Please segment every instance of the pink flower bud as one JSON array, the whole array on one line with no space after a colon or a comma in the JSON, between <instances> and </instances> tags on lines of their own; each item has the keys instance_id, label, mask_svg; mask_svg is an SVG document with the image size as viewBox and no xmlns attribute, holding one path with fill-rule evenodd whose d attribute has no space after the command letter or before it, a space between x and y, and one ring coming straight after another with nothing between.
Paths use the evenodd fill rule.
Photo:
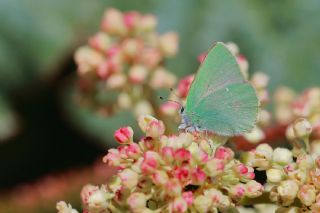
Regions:
<instances>
[{"instance_id":1,"label":"pink flower bud","mask_svg":"<svg viewBox=\"0 0 320 213\"><path fill-rule=\"evenodd\" d=\"M85 185L82 189L80 195L81 195L82 203L86 205L88 205L88 200L89 196L93 194L95 191L99 190L99 187L89 184L87 185Z\"/></svg>"},{"instance_id":2,"label":"pink flower bud","mask_svg":"<svg viewBox=\"0 0 320 213\"><path fill-rule=\"evenodd\" d=\"M171 162L174 160L174 151L173 147L170 147L166 146L162 148L161 151L161 155L162 157L165 161L170 163Z\"/></svg>"},{"instance_id":3,"label":"pink flower bud","mask_svg":"<svg viewBox=\"0 0 320 213\"><path fill-rule=\"evenodd\" d=\"M138 144L136 143L130 143L127 147L126 151L126 155L130 158L136 159L140 156L141 152L141 150Z\"/></svg>"},{"instance_id":4,"label":"pink flower bud","mask_svg":"<svg viewBox=\"0 0 320 213\"><path fill-rule=\"evenodd\" d=\"M254 198L259 196L263 193L264 189L264 187L259 183L254 180L250 180L247 184L246 182L246 196L250 198Z\"/></svg>"},{"instance_id":5,"label":"pink flower bud","mask_svg":"<svg viewBox=\"0 0 320 213\"><path fill-rule=\"evenodd\" d=\"M67 204L67 203L63 201L59 201L56 205L56 209L58 210L58 213L78 213L78 211L72 208L71 204Z\"/></svg>"},{"instance_id":6,"label":"pink flower bud","mask_svg":"<svg viewBox=\"0 0 320 213\"><path fill-rule=\"evenodd\" d=\"M212 206L212 201L209 197L202 195L198 195L200 196L197 196L194 200L193 204L196 210L201 213L205 213L210 211Z\"/></svg>"},{"instance_id":7,"label":"pink flower bud","mask_svg":"<svg viewBox=\"0 0 320 213\"><path fill-rule=\"evenodd\" d=\"M193 193L190 191L186 191L188 192L183 192L182 195L183 198L186 202L188 206L191 206L193 202L194 197L193 199Z\"/></svg>"},{"instance_id":8,"label":"pink flower bud","mask_svg":"<svg viewBox=\"0 0 320 213\"><path fill-rule=\"evenodd\" d=\"M177 34L173 32L169 32L161 36L159 40L159 45L162 52L165 56L170 57L176 55L176 54L178 50L178 41L179 39Z\"/></svg>"},{"instance_id":9,"label":"pink flower bud","mask_svg":"<svg viewBox=\"0 0 320 213\"><path fill-rule=\"evenodd\" d=\"M309 137L312 131L312 127L309 121L303 118L300 118L296 120L293 125L293 129L296 137L300 138L304 138Z\"/></svg>"},{"instance_id":10,"label":"pink flower bud","mask_svg":"<svg viewBox=\"0 0 320 213\"><path fill-rule=\"evenodd\" d=\"M237 61L239 65L241 73L242 73L245 79L248 79L248 74L249 64L245 56L241 55L238 55L237 57Z\"/></svg>"},{"instance_id":11,"label":"pink flower bud","mask_svg":"<svg viewBox=\"0 0 320 213\"><path fill-rule=\"evenodd\" d=\"M146 65L150 69L155 67L159 64L162 59L162 57L160 51L158 49L148 48L149 49L144 49L144 51L139 55L141 63Z\"/></svg>"},{"instance_id":12,"label":"pink flower bud","mask_svg":"<svg viewBox=\"0 0 320 213\"><path fill-rule=\"evenodd\" d=\"M157 21L155 16L153 15L148 14L143 16L142 16L140 20L140 25L136 27L138 27L140 31L146 32L153 31L155 28L157 24Z\"/></svg>"},{"instance_id":13,"label":"pink flower bud","mask_svg":"<svg viewBox=\"0 0 320 213\"><path fill-rule=\"evenodd\" d=\"M141 212L146 208L147 200L147 196L145 194L137 192L135 192L130 195L127 200L127 203L132 211L133 212L137 212L135 213Z\"/></svg>"},{"instance_id":14,"label":"pink flower bud","mask_svg":"<svg viewBox=\"0 0 320 213\"><path fill-rule=\"evenodd\" d=\"M217 148L215 152L214 157L221 160L226 161L226 162L230 160L234 157L234 155L233 151L229 148L221 146Z\"/></svg>"},{"instance_id":15,"label":"pink flower bud","mask_svg":"<svg viewBox=\"0 0 320 213\"><path fill-rule=\"evenodd\" d=\"M176 150L174 154L174 159L179 162L182 162L189 161L191 157L191 155L190 151L184 148L180 148Z\"/></svg>"},{"instance_id":16,"label":"pink flower bud","mask_svg":"<svg viewBox=\"0 0 320 213\"><path fill-rule=\"evenodd\" d=\"M299 187L296 181L294 180L285 180L284 182L283 180L277 188L277 191L279 195L281 198L282 202L283 202L288 205L289 205L293 202L297 195L299 188Z\"/></svg>"},{"instance_id":17,"label":"pink flower bud","mask_svg":"<svg viewBox=\"0 0 320 213\"><path fill-rule=\"evenodd\" d=\"M121 12L113 8L109 8L111 9L107 9L105 13L101 24L101 28L108 33L114 35L124 35L127 33L127 29L124 23L123 16Z\"/></svg>"},{"instance_id":18,"label":"pink flower bud","mask_svg":"<svg viewBox=\"0 0 320 213\"><path fill-rule=\"evenodd\" d=\"M137 173L130 169L126 169L124 170L119 173L118 174L121 180L124 187L128 188L132 188L136 186L138 182L139 175Z\"/></svg>"},{"instance_id":19,"label":"pink flower bud","mask_svg":"<svg viewBox=\"0 0 320 213\"><path fill-rule=\"evenodd\" d=\"M107 79L111 73L111 71L109 61L105 61L99 65L97 71L97 76L102 79Z\"/></svg>"},{"instance_id":20,"label":"pink flower bud","mask_svg":"<svg viewBox=\"0 0 320 213\"><path fill-rule=\"evenodd\" d=\"M111 44L111 40L109 36L106 33L100 32L98 33L89 39L89 43L91 47L99 51L104 52L109 48Z\"/></svg>"},{"instance_id":21,"label":"pink flower bud","mask_svg":"<svg viewBox=\"0 0 320 213\"><path fill-rule=\"evenodd\" d=\"M122 47L123 53L130 59L134 59L140 54L143 49L143 43L142 41L135 38L128 38L123 42Z\"/></svg>"},{"instance_id":22,"label":"pink flower bud","mask_svg":"<svg viewBox=\"0 0 320 213\"><path fill-rule=\"evenodd\" d=\"M156 171L152 174L152 177L153 183L159 186L160 184L160 186L164 186L167 182L169 179L169 178L166 172L162 171L158 171L160 170Z\"/></svg>"},{"instance_id":23,"label":"pink flower bud","mask_svg":"<svg viewBox=\"0 0 320 213\"><path fill-rule=\"evenodd\" d=\"M121 162L121 159L119 151L116 149L109 149L107 155L103 157L103 161L105 164L106 162L108 166L113 166L115 167L120 166Z\"/></svg>"},{"instance_id":24,"label":"pink flower bud","mask_svg":"<svg viewBox=\"0 0 320 213\"><path fill-rule=\"evenodd\" d=\"M106 87L110 89L119 89L123 87L127 82L127 77L122 73L115 73L108 77L106 84Z\"/></svg>"},{"instance_id":25,"label":"pink flower bud","mask_svg":"<svg viewBox=\"0 0 320 213\"><path fill-rule=\"evenodd\" d=\"M151 173L155 171L158 167L159 166L160 156L159 157L158 153L152 151L149 151L145 152L143 161L141 165L141 169L143 173Z\"/></svg>"},{"instance_id":26,"label":"pink flower bud","mask_svg":"<svg viewBox=\"0 0 320 213\"><path fill-rule=\"evenodd\" d=\"M178 179L174 178L170 178L166 184L165 188L168 195L175 197L180 196L182 191L182 187Z\"/></svg>"},{"instance_id":27,"label":"pink flower bud","mask_svg":"<svg viewBox=\"0 0 320 213\"><path fill-rule=\"evenodd\" d=\"M186 202L182 197L178 197L174 199L172 206L172 212L177 213L183 213L187 211L188 207Z\"/></svg>"},{"instance_id":28,"label":"pink flower bud","mask_svg":"<svg viewBox=\"0 0 320 213\"><path fill-rule=\"evenodd\" d=\"M153 71L149 84L151 88L155 89L172 88L176 82L176 76L169 72L165 69L162 67L160 67Z\"/></svg>"},{"instance_id":29,"label":"pink flower bud","mask_svg":"<svg viewBox=\"0 0 320 213\"><path fill-rule=\"evenodd\" d=\"M194 75L190 75L186 77L181 80L180 81L178 85L178 93L181 98L186 98L187 95L192 82L194 78Z\"/></svg>"},{"instance_id":30,"label":"pink flower bud","mask_svg":"<svg viewBox=\"0 0 320 213\"><path fill-rule=\"evenodd\" d=\"M146 135L154 138L157 138L164 134L165 128L165 127L162 121L158 120L155 120L150 122L146 129Z\"/></svg>"},{"instance_id":31,"label":"pink flower bud","mask_svg":"<svg viewBox=\"0 0 320 213\"><path fill-rule=\"evenodd\" d=\"M198 59L198 62L201 63L204 61L208 53L207 52L203 52L205 53L200 54L197 59Z\"/></svg>"},{"instance_id":32,"label":"pink flower bud","mask_svg":"<svg viewBox=\"0 0 320 213\"><path fill-rule=\"evenodd\" d=\"M142 65L133 65L129 70L129 80L134 84L141 84L145 81L148 74L148 70Z\"/></svg>"},{"instance_id":33,"label":"pink flower bud","mask_svg":"<svg viewBox=\"0 0 320 213\"><path fill-rule=\"evenodd\" d=\"M153 108L149 101L145 100L140 100L135 106L133 111L134 111L135 116L137 117L141 115L150 115L154 114Z\"/></svg>"},{"instance_id":34,"label":"pink flower bud","mask_svg":"<svg viewBox=\"0 0 320 213\"><path fill-rule=\"evenodd\" d=\"M133 138L133 129L131 127L127 126L128 127L123 127L114 132L114 137L117 141L118 142L121 144L128 144L132 142Z\"/></svg>"},{"instance_id":35,"label":"pink flower bud","mask_svg":"<svg viewBox=\"0 0 320 213\"><path fill-rule=\"evenodd\" d=\"M301 187L300 188L297 196L303 204L307 206L311 206L316 200L316 190L314 186L312 185L304 185Z\"/></svg>"},{"instance_id":36,"label":"pink flower bud","mask_svg":"<svg viewBox=\"0 0 320 213\"><path fill-rule=\"evenodd\" d=\"M146 131L148 127L152 121L158 121L157 119L152 116L148 115L142 115L138 117L138 122L139 126L143 132L147 132Z\"/></svg>"},{"instance_id":37,"label":"pink flower bud","mask_svg":"<svg viewBox=\"0 0 320 213\"><path fill-rule=\"evenodd\" d=\"M259 89L263 89L267 87L269 81L269 77L265 74L261 72L257 72L255 73L254 73L251 79L251 82L255 88L259 90Z\"/></svg>"},{"instance_id":38,"label":"pink flower bud","mask_svg":"<svg viewBox=\"0 0 320 213\"><path fill-rule=\"evenodd\" d=\"M223 161L219 159L215 158L213 158L209 160L205 165L205 171L208 176L213 177L214 177L222 173L224 170L225 165Z\"/></svg>"},{"instance_id":39,"label":"pink flower bud","mask_svg":"<svg viewBox=\"0 0 320 213\"><path fill-rule=\"evenodd\" d=\"M106 54L107 58L112 58L118 56L120 53L121 55L121 48L119 46L115 45L111 47L106 51Z\"/></svg>"},{"instance_id":40,"label":"pink flower bud","mask_svg":"<svg viewBox=\"0 0 320 213\"><path fill-rule=\"evenodd\" d=\"M238 184L231 186L231 187L228 192L229 192L229 194L233 199L238 200L242 199L245 194L246 188L244 184L238 183L240 184Z\"/></svg>"},{"instance_id":41,"label":"pink flower bud","mask_svg":"<svg viewBox=\"0 0 320 213\"><path fill-rule=\"evenodd\" d=\"M131 30L136 27L136 26L138 23L140 18L140 14L136 12L132 11L132 12L125 13L124 16L124 23L127 28Z\"/></svg>"},{"instance_id":42,"label":"pink flower bud","mask_svg":"<svg viewBox=\"0 0 320 213\"><path fill-rule=\"evenodd\" d=\"M203 183L206 179L207 176L206 175L204 171L199 167L196 168L191 171L192 184L193 182L193 184L197 184L199 185Z\"/></svg>"},{"instance_id":43,"label":"pink flower bud","mask_svg":"<svg viewBox=\"0 0 320 213\"><path fill-rule=\"evenodd\" d=\"M174 172L174 177L178 179L180 182L184 182L188 181L190 173L189 168L185 166L182 167L178 167L174 168L173 174Z\"/></svg>"},{"instance_id":44,"label":"pink flower bud","mask_svg":"<svg viewBox=\"0 0 320 213\"><path fill-rule=\"evenodd\" d=\"M75 60L78 66L78 73L79 75L83 75L89 72L94 70L105 60L102 54L86 46L78 49L75 54Z\"/></svg>"},{"instance_id":45,"label":"pink flower bud","mask_svg":"<svg viewBox=\"0 0 320 213\"><path fill-rule=\"evenodd\" d=\"M163 114L171 116L177 114L178 110L180 109L180 105L178 103L172 102L167 102L163 103L160 107L160 110Z\"/></svg>"},{"instance_id":46,"label":"pink flower bud","mask_svg":"<svg viewBox=\"0 0 320 213\"><path fill-rule=\"evenodd\" d=\"M238 165L237 163L234 167L235 170L238 174L243 175L248 173L248 169L244 164L240 163Z\"/></svg>"}]
</instances>

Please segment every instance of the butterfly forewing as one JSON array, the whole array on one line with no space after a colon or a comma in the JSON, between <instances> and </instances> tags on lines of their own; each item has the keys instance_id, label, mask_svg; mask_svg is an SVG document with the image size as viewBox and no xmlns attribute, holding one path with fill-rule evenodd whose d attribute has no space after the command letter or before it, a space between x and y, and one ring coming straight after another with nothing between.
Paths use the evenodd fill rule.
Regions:
<instances>
[{"instance_id":1,"label":"butterfly forewing","mask_svg":"<svg viewBox=\"0 0 320 213\"><path fill-rule=\"evenodd\" d=\"M251 130L257 117L258 101L254 88L249 84L245 82L235 58L223 43L218 42L208 53L204 61L201 65L189 91L186 104L186 112L194 125L200 126L201 129L211 131L219 135L224 135L228 136L237 135Z\"/></svg>"}]
</instances>

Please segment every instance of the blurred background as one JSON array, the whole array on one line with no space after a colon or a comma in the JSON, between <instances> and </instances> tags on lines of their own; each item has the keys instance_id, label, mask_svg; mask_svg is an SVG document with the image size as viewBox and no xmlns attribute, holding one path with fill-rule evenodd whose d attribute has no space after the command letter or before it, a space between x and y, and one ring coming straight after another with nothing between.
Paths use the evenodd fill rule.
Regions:
<instances>
[{"instance_id":1,"label":"blurred background","mask_svg":"<svg viewBox=\"0 0 320 213\"><path fill-rule=\"evenodd\" d=\"M87 180L98 181L89 175L98 173L92 166L114 143L110 134L106 119L87 112L80 112L77 106L72 104L67 95L70 91L66 85L75 74L76 68L73 58L74 49L87 42L88 37L99 29L99 24L105 8L114 7L122 11L136 10L145 13L152 13L158 17L158 32L176 31L180 35L179 54L168 62L168 68L181 77L194 72L198 67L197 56L209 48L214 41L232 41L239 45L241 53L247 57L250 67L250 72L263 71L270 76L270 91L281 85L289 86L300 92L304 88L320 84L320 4L318 0L301 1L295 0L271 1L255 0L231 1L207 0L140 0L136 1L124 0L41 0L0 0L0 212L55 212L55 203L60 197L53 198L46 194L47 184L52 174L60 176L57 180L52 180L53 184L68 185L77 175L72 171L76 170ZM17 199L11 199L22 193L28 193L36 185L43 196L33 198L34 206L19 208ZM79 206L79 186L68 198ZM53 202L41 202L47 198ZM25 199L19 203L29 203Z\"/></svg>"}]
</instances>

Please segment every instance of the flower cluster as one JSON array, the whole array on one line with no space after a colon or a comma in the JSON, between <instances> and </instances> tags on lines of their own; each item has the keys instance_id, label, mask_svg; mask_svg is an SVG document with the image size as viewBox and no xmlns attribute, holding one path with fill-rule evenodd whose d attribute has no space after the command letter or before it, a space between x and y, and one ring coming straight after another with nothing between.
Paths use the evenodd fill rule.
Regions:
<instances>
[{"instance_id":1,"label":"flower cluster","mask_svg":"<svg viewBox=\"0 0 320 213\"><path fill-rule=\"evenodd\" d=\"M115 132L115 138L121 145L116 149L110 149L103 160L110 166L117 167L118 171L107 184L100 186L88 185L83 188L81 195L86 211L91 213L104 212L184 212L190 211L205 212L216 212L235 207L244 197L251 198L260 196L265 188L254 180L255 176L254 169L234 159L234 152L229 148L221 146L213 149L209 144L209 139L187 133L181 133L177 135L164 135L165 127L162 121L150 116L140 116L139 125L146 136L137 143L133 142L133 130L129 127L123 127ZM71 207L64 205L66 209Z\"/></svg>"},{"instance_id":2,"label":"flower cluster","mask_svg":"<svg viewBox=\"0 0 320 213\"><path fill-rule=\"evenodd\" d=\"M157 21L153 15L144 15L137 12L130 12L122 13L115 9L107 9L101 23L101 31L94 35L89 41L88 45L79 48L75 54L75 60L78 66L79 86L80 97L83 103L87 103L98 108L98 110L110 114L117 110L124 110L133 109L136 115L145 113L154 114L154 109L149 100L155 90L172 87L176 81L175 75L168 71L164 65L164 60L173 56L178 52L178 37L176 33L171 32L160 35L155 32Z\"/></svg>"},{"instance_id":3,"label":"flower cluster","mask_svg":"<svg viewBox=\"0 0 320 213\"><path fill-rule=\"evenodd\" d=\"M271 121L271 116L270 112L265 109L265 107L269 100L269 94L267 88L269 80L268 76L262 72L255 72L249 79L249 75L248 71L249 65L246 57L239 52L239 48L236 44L232 42L228 42L226 45L237 60L241 72L246 80L249 80L256 90L257 95L260 101L261 106L259 110L259 114L256 127L250 132L244 135L246 140L252 143L258 143L265 139L265 134L263 128L270 125ZM179 122L178 110L180 106L177 102L184 104L185 104L186 98L188 94L189 89L194 78L193 74L185 77L180 80L178 84L176 90L175 88L168 99L176 101L176 102L166 102L160 106L160 110L162 114L173 117ZM198 58L200 64L205 58L207 53L202 53Z\"/></svg>"},{"instance_id":4,"label":"flower cluster","mask_svg":"<svg viewBox=\"0 0 320 213\"><path fill-rule=\"evenodd\" d=\"M266 189L269 193L269 197L271 201L276 203L281 207L278 212L299 212L303 211L316 213L320 211L320 156L318 150L314 150L308 151L308 138L312 131L310 123L305 119L297 119L292 126L294 138L301 141L307 145L291 151L285 148L277 148L273 149L269 144L261 144L255 149L245 154L244 159L246 160L246 164L256 168L257 170L266 171L267 180ZM296 148L295 143L293 148Z\"/></svg>"}]
</instances>

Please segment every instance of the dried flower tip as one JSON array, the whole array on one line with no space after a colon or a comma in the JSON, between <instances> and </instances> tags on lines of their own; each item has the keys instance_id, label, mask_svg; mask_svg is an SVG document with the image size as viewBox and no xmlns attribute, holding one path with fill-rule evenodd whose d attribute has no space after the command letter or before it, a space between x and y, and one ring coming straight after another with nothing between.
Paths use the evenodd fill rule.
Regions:
<instances>
[{"instance_id":1,"label":"dried flower tip","mask_svg":"<svg viewBox=\"0 0 320 213\"><path fill-rule=\"evenodd\" d=\"M56 209L58 210L58 213L78 213L78 211L72 208L72 206L63 201L59 201L56 205Z\"/></svg>"},{"instance_id":2,"label":"dried flower tip","mask_svg":"<svg viewBox=\"0 0 320 213\"><path fill-rule=\"evenodd\" d=\"M303 118L300 118L296 120L293 125L293 129L296 137L301 138L308 138L312 131L312 127L309 121Z\"/></svg>"}]
</instances>

